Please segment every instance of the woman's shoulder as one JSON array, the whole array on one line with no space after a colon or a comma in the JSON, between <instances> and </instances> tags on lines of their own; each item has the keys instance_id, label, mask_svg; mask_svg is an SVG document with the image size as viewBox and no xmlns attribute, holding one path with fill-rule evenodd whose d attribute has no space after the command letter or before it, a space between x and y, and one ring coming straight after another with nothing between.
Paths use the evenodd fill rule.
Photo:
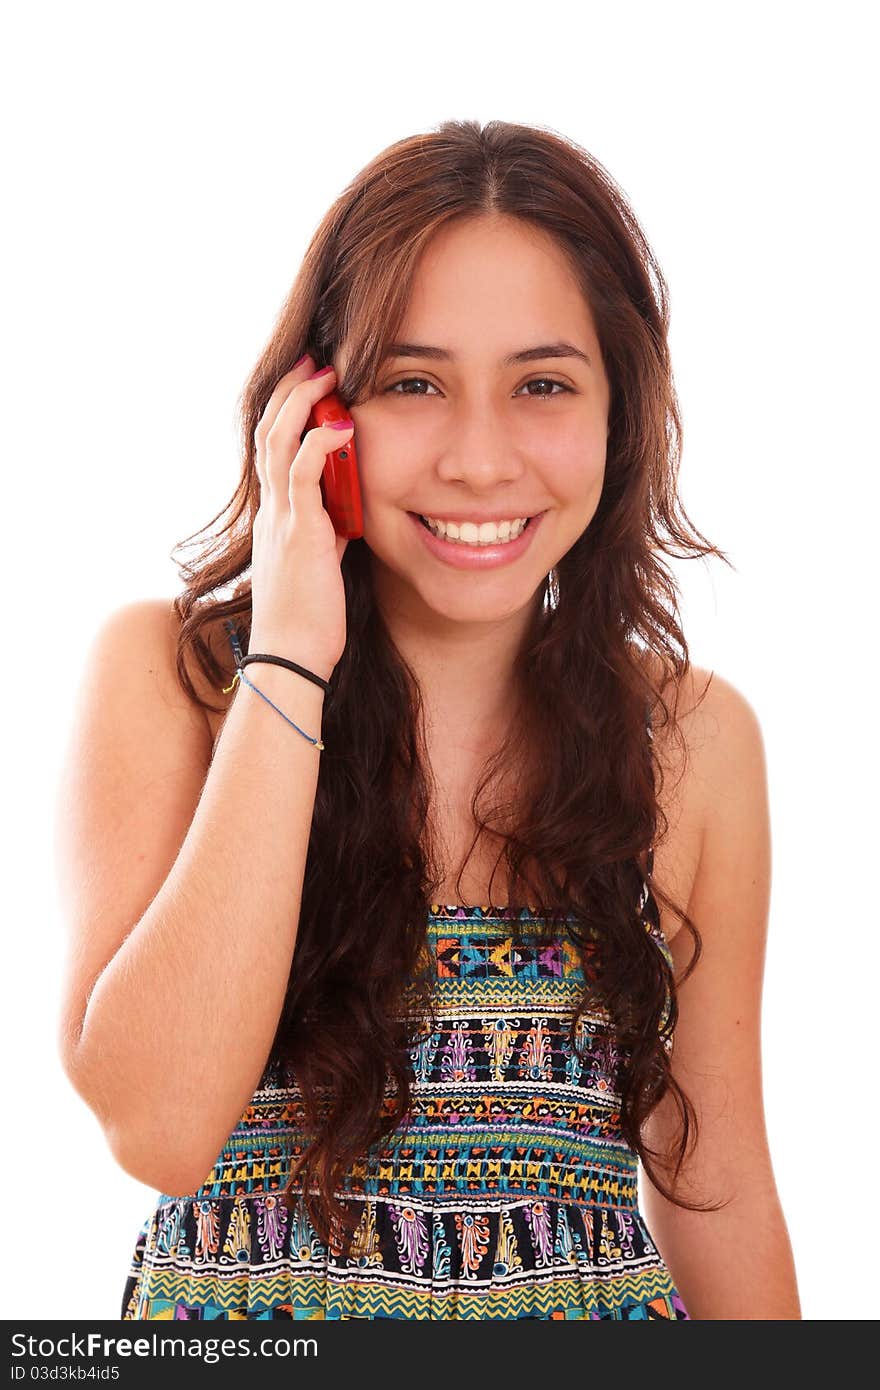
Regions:
<instances>
[{"instance_id":1,"label":"woman's shoulder","mask_svg":"<svg viewBox=\"0 0 880 1390\"><path fill-rule=\"evenodd\" d=\"M95 639L95 647L111 648L126 665L138 666L153 683L157 696L174 705L184 706L206 722L214 740L232 699L232 693L224 694L222 687L229 684L234 666L228 631L222 617L209 617L198 633L220 671L220 679L214 679L204 670L192 645L188 643L181 652L180 662L199 701L194 701L181 682L178 670L179 640L182 622L173 598L163 596L134 599L120 605L105 617ZM214 706L213 710L206 708L202 701Z\"/></svg>"},{"instance_id":2,"label":"woman's shoulder","mask_svg":"<svg viewBox=\"0 0 880 1390\"><path fill-rule=\"evenodd\" d=\"M764 777L763 739L758 717L748 698L732 680L700 665L690 665L681 677L658 679L659 667L655 659L646 663L654 678L652 684L672 716L667 722L658 704L652 712L653 750L663 773L658 799L667 827L655 847L654 875L659 885L685 906L690 902L708 833L726 810L741 801L745 784L753 786L759 798ZM670 941L680 925L679 919L664 915L663 928ZM732 833L729 824L723 833Z\"/></svg>"},{"instance_id":3,"label":"woman's shoulder","mask_svg":"<svg viewBox=\"0 0 880 1390\"><path fill-rule=\"evenodd\" d=\"M743 690L716 670L690 664L680 678L662 672L654 654L643 654L643 660L653 688L672 717L667 722L662 709L655 707L652 716L652 733L658 748L670 762L679 761L692 765L712 763L720 769L735 762L736 758L762 742L760 722L755 709Z\"/></svg>"}]
</instances>

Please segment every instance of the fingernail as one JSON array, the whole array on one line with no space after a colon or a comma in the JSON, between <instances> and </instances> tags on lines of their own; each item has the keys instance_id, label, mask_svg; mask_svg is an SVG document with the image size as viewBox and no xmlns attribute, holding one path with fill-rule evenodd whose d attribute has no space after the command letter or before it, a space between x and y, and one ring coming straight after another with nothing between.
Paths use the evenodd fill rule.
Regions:
<instances>
[{"instance_id":1,"label":"fingernail","mask_svg":"<svg viewBox=\"0 0 880 1390\"><path fill-rule=\"evenodd\" d=\"M309 356L308 351L296 361L293 366L292 370L296 369L306 361Z\"/></svg>"},{"instance_id":2,"label":"fingernail","mask_svg":"<svg viewBox=\"0 0 880 1390\"><path fill-rule=\"evenodd\" d=\"M334 370L332 366L326 366L313 373L309 379L314 379L329 373Z\"/></svg>"},{"instance_id":3,"label":"fingernail","mask_svg":"<svg viewBox=\"0 0 880 1390\"><path fill-rule=\"evenodd\" d=\"M329 422L329 428L340 429L340 430L353 428L354 424L353 420L341 420L337 421Z\"/></svg>"}]
</instances>

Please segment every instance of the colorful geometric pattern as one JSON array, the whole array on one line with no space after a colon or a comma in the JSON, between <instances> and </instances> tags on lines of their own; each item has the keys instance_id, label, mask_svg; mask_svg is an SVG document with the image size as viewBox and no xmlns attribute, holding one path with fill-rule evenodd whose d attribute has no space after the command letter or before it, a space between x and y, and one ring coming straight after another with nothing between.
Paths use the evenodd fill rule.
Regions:
<instances>
[{"instance_id":1,"label":"colorful geometric pattern","mask_svg":"<svg viewBox=\"0 0 880 1390\"><path fill-rule=\"evenodd\" d=\"M688 1319L687 1312L639 1211L637 1159L620 1132L619 1053L610 1021L600 1008L586 1013L579 1024L583 1063L568 1042L567 1031L586 984L579 954L567 938L541 944L532 911L520 913L521 941L513 935L511 915L482 908L433 904L427 919L426 960L433 972L437 1029L411 1049L413 1102L403 1124L352 1168L341 1191L362 1207L354 1242L346 1256L320 1242L304 1211L291 1215L278 1198L304 1142L302 1099L294 1079L270 1063L251 1102L198 1191L185 1197L160 1196L137 1239L122 1302L122 1319ZM670 958L654 912L642 917L659 950ZM645 885L640 911L651 897Z\"/></svg>"}]
</instances>

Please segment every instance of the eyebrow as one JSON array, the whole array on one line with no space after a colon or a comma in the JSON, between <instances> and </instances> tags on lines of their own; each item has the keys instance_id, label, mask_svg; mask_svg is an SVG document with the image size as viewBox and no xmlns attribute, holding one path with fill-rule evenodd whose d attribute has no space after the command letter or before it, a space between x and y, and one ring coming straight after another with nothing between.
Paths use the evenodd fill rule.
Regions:
<instances>
[{"instance_id":1,"label":"eyebrow","mask_svg":"<svg viewBox=\"0 0 880 1390\"><path fill-rule=\"evenodd\" d=\"M562 341L539 345L510 354L501 360L501 366L511 366L536 360L573 357L583 360L587 365L592 367L591 359L586 353L569 343ZM389 344L384 355L385 359L392 357L411 357L448 361L455 360L455 354L443 348L407 342Z\"/></svg>"}]
</instances>

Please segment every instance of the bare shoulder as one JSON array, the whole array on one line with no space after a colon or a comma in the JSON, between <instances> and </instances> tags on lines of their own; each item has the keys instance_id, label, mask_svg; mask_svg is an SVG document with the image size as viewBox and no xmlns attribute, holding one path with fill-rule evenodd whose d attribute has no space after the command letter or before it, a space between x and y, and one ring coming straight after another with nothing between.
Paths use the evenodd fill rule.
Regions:
<instances>
[{"instance_id":1,"label":"bare shoulder","mask_svg":"<svg viewBox=\"0 0 880 1390\"><path fill-rule=\"evenodd\" d=\"M742 773L749 762L761 761L763 756L763 738L757 713L745 694L731 681L713 670L690 664L681 680L656 681L656 663L650 659L646 663L655 674L654 684L671 716L667 723L662 711L655 712L653 728L655 754L670 782L681 783L686 790L692 811L699 809L702 823L709 817L714 795L724 790L725 785Z\"/></svg>"},{"instance_id":2,"label":"bare shoulder","mask_svg":"<svg viewBox=\"0 0 880 1390\"><path fill-rule=\"evenodd\" d=\"M212 760L214 741L211 721L225 718L206 710L186 690L178 677L177 658L180 623L171 598L149 598L124 603L105 616L91 636L71 713L66 753L58 773L55 815L55 854L57 879L69 931L68 965L60 1021L62 1054L69 1060L74 1054L89 994L97 977L158 892L173 865L193 819ZM184 667L198 697L218 706L233 700L212 685L188 647L184 652ZM231 655L222 622L207 625L203 635L220 664L231 670Z\"/></svg>"},{"instance_id":3,"label":"bare shoulder","mask_svg":"<svg viewBox=\"0 0 880 1390\"><path fill-rule=\"evenodd\" d=\"M766 776L763 737L756 711L744 693L734 683L717 672L692 664L678 683L668 682L659 689L672 718L664 724L662 711L654 715L654 750L662 775L657 798L668 828L655 845L654 880L686 910L691 902L702 863L704 869L710 858L706 853L708 841L736 835L745 818L752 818L766 806ZM680 927L680 919L667 911L662 926L670 942Z\"/></svg>"},{"instance_id":4,"label":"bare shoulder","mask_svg":"<svg viewBox=\"0 0 880 1390\"><path fill-rule=\"evenodd\" d=\"M70 937L61 1019L61 1043L65 1059L73 1058L89 995L99 975L159 891L177 857L196 810L212 756L212 741L203 710L181 685L176 668L178 621L170 599L147 599L126 603L107 614L92 636L73 708L65 758L60 768L56 794L55 847L57 879ZM198 691L206 685L205 679L193 668L191 677Z\"/></svg>"},{"instance_id":5,"label":"bare shoulder","mask_svg":"<svg viewBox=\"0 0 880 1390\"><path fill-rule=\"evenodd\" d=\"M164 706L185 715L214 741L217 721L222 721L231 698L223 694L220 686L211 683L190 646L183 650L182 665L199 700L222 708L219 715L193 700L180 681L177 664L178 645L181 623L171 598L159 597L131 601L114 610L105 618L93 640L92 655L103 662L112 662L118 679L140 680ZM202 630L202 638L223 670L231 670L228 640L219 621L209 621Z\"/></svg>"}]
</instances>

